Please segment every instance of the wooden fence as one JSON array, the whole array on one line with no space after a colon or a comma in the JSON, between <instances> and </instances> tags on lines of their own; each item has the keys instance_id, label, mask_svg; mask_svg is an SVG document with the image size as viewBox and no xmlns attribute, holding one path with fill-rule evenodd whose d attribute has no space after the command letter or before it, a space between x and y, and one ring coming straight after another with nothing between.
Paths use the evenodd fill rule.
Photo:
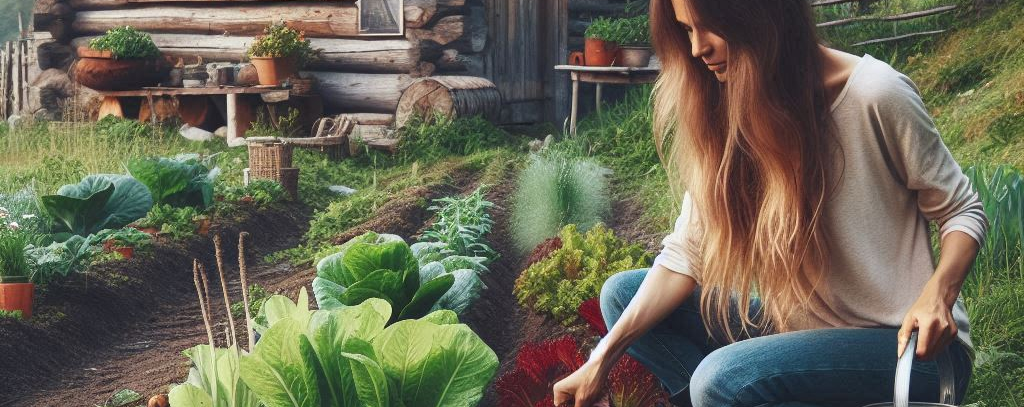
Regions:
<instances>
[{"instance_id":1,"label":"wooden fence","mask_svg":"<svg viewBox=\"0 0 1024 407\"><path fill-rule=\"evenodd\" d=\"M818 23L819 28L835 27L863 22L891 22L912 20L951 12L957 9L957 5L945 5L922 10L889 15L870 15L856 16ZM862 41L849 45L854 47L881 43L894 42L910 38L933 35L945 32L946 29L922 31ZM878 0L816 0L811 3L812 7L830 6L848 3L858 3L862 11L867 9L867 5Z\"/></svg>"}]
</instances>

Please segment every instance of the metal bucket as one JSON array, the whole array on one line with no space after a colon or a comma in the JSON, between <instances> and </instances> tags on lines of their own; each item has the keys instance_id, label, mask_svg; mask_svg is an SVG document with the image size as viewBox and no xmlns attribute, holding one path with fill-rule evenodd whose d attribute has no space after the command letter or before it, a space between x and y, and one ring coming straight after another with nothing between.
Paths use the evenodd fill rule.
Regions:
<instances>
[{"instance_id":1,"label":"metal bucket","mask_svg":"<svg viewBox=\"0 0 1024 407\"><path fill-rule=\"evenodd\" d=\"M955 385L953 368L948 349L938 354L936 359L939 378L940 403L909 402L909 394L911 371L912 364L916 348L918 334L915 330L911 335L906 349L898 361L896 372L893 403L876 403L864 407L954 407L955 399Z\"/></svg>"}]
</instances>

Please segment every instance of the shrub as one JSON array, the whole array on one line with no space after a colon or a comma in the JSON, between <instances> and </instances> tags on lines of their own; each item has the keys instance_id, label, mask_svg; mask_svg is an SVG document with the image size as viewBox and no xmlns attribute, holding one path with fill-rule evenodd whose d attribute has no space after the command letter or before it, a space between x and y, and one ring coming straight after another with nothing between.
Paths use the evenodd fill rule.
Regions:
<instances>
[{"instance_id":1,"label":"shrub","mask_svg":"<svg viewBox=\"0 0 1024 407\"><path fill-rule=\"evenodd\" d=\"M563 246L546 259L527 268L516 281L514 291L521 304L535 311L551 314L559 321L567 325L576 321L578 309L584 301L599 296L604 281L617 272L650 266L651 255L639 245L624 242L602 224L598 224L585 234L580 234L574 225L567 225L560 234Z\"/></svg>"},{"instance_id":2,"label":"shrub","mask_svg":"<svg viewBox=\"0 0 1024 407\"><path fill-rule=\"evenodd\" d=\"M421 241L442 243L446 247L441 251L444 255L477 256L485 258L485 264L495 260L498 253L488 245L483 237L491 231L493 223L487 210L495 205L484 199L482 186L464 198L452 197L447 197L435 200L435 205L428 207L428 210L435 212L435 222L424 231L421 237Z\"/></svg>"},{"instance_id":3,"label":"shrub","mask_svg":"<svg viewBox=\"0 0 1024 407\"><path fill-rule=\"evenodd\" d=\"M552 151L545 154L534 155L524 170L519 174L516 191L512 200L511 229L513 240L519 252L524 253L536 246L547 238L557 235L561 228L569 224L576 224L578 229L585 231L603 219L611 210L607 177L610 172L590 160L573 158L566 154Z\"/></svg>"},{"instance_id":4,"label":"shrub","mask_svg":"<svg viewBox=\"0 0 1024 407\"><path fill-rule=\"evenodd\" d=\"M98 50L110 50L115 59L149 59L158 57L161 53L155 44L149 34L137 30L130 26L118 27L108 30L103 36L90 40L89 47Z\"/></svg>"}]
</instances>

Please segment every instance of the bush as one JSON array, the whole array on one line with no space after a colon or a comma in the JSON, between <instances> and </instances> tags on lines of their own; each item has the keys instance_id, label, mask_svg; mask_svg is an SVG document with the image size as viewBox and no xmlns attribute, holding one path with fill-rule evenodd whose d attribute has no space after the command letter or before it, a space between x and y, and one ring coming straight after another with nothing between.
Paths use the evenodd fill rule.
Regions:
<instances>
[{"instance_id":1,"label":"bush","mask_svg":"<svg viewBox=\"0 0 1024 407\"><path fill-rule=\"evenodd\" d=\"M554 252L547 258L527 268L516 281L514 292L521 304L535 311L551 314L559 321L567 325L576 321L578 309L584 301L599 296L603 282L616 273L650 266L651 255L638 244L629 244L614 236L614 232L599 223L584 235L578 232L575 225L568 225L561 232L562 247Z\"/></svg>"},{"instance_id":2,"label":"bush","mask_svg":"<svg viewBox=\"0 0 1024 407\"><path fill-rule=\"evenodd\" d=\"M552 152L533 156L525 169L520 173L512 204L511 231L517 249L523 254L548 238L554 236L566 225L575 224L580 230L585 231L603 219L611 210L607 178L610 171L587 159L572 158L563 153Z\"/></svg>"},{"instance_id":3,"label":"bush","mask_svg":"<svg viewBox=\"0 0 1024 407\"><path fill-rule=\"evenodd\" d=\"M110 50L115 59L149 59L158 57L161 53L155 44L149 34L137 30L130 26L124 26L111 29L106 32L103 36L90 40L89 47L98 50Z\"/></svg>"}]
</instances>

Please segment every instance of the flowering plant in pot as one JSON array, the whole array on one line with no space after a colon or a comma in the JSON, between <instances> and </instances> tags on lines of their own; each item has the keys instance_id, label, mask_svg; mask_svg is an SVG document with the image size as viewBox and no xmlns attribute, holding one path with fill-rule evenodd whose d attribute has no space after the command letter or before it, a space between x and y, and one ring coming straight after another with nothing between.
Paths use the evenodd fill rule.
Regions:
<instances>
[{"instance_id":1,"label":"flowering plant in pot","mask_svg":"<svg viewBox=\"0 0 1024 407\"><path fill-rule=\"evenodd\" d=\"M634 67L644 67L648 66L653 52L650 45L651 39L649 20L648 16L641 15L636 17L620 19L615 21L617 28L614 32L613 38L619 44L617 61L619 66Z\"/></svg>"},{"instance_id":2,"label":"flowering plant in pot","mask_svg":"<svg viewBox=\"0 0 1024 407\"><path fill-rule=\"evenodd\" d=\"M79 59L75 66L75 78L77 82L91 89L105 91L129 90L157 84L168 69L159 64L160 52L149 34L137 30L130 26L112 28L102 36L90 40L88 47L77 48Z\"/></svg>"},{"instance_id":3,"label":"flowering plant in pot","mask_svg":"<svg viewBox=\"0 0 1024 407\"><path fill-rule=\"evenodd\" d=\"M31 281L31 264L26 253L26 248L33 240L30 234L20 230L16 222L6 222L6 210L0 209L0 232L0 310L11 313L19 312L25 320L31 317L34 292L34 285Z\"/></svg>"},{"instance_id":4,"label":"flowering plant in pot","mask_svg":"<svg viewBox=\"0 0 1024 407\"><path fill-rule=\"evenodd\" d=\"M283 81L297 75L298 69L304 66L311 60L317 56L318 52L312 48L304 33L288 27L282 23L274 23L265 28L264 34L256 37L254 42L247 51L247 55L256 69L260 85L278 86Z\"/></svg>"},{"instance_id":5,"label":"flowering plant in pot","mask_svg":"<svg viewBox=\"0 0 1024 407\"><path fill-rule=\"evenodd\" d=\"M587 66L611 66L614 62L618 46L613 37L615 37L617 28L613 20L603 17L598 17L586 28L585 35L584 61Z\"/></svg>"}]
</instances>

